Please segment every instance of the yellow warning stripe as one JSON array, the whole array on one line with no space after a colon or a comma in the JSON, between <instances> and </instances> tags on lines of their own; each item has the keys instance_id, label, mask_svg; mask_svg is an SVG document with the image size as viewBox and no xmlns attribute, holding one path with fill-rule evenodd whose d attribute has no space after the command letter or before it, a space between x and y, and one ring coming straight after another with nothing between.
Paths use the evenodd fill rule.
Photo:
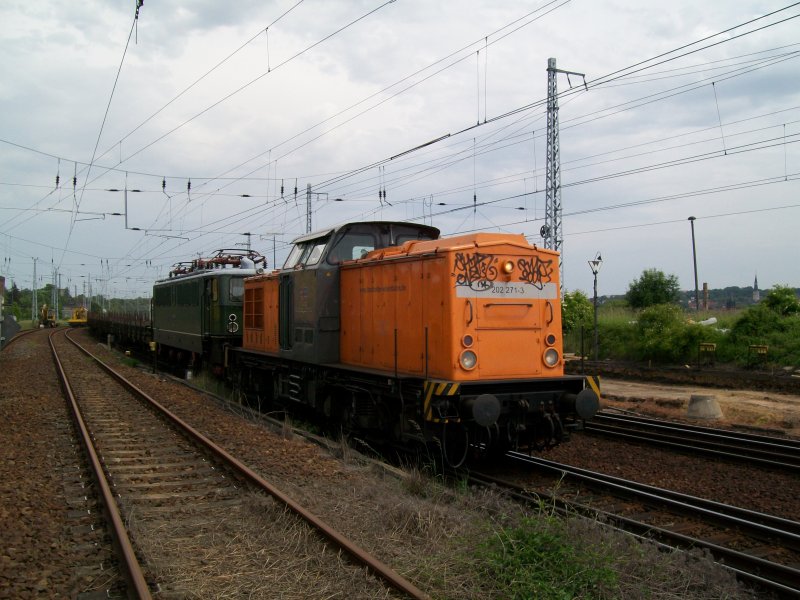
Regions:
<instances>
[{"instance_id":1,"label":"yellow warning stripe","mask_svg":"<svg viewBox=\"0 0 800 600\"><path fill-rule=\"evenodd\" d=\"M600 388L600 376L587 376L585 379L589 385L599 398L601 397Z\"/></svg>"},{"instance_id":2,"label":"yellow warning stripe","mask_svg":"<svg viewBox=\"0 0 800 600\"><path fill-rule=\"evenodd\" d=\"M426 381L424 384L424 418L428 421L439 421L433 418L431 406L431 401L433 396L454 396L460 391L460 383L448 382Z\"/></svg>"}]
</instances>

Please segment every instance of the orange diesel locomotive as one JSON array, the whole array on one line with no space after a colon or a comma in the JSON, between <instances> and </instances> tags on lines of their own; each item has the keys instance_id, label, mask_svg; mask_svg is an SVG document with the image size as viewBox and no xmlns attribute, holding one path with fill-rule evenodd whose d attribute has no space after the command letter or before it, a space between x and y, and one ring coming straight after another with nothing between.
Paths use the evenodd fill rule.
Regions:
<instances>
[{"instance_id":1,"label":"orange diesel locomotive","mask_svg":"<svg viewBox=\"0 0 800 600\"><path fill-rule=\"evenodd\" d=\"M349 224L299 238L282 269L245 280L243 347L228 349L229 370L244 393L261 401L304 405L346 429L405 444L419 441L440 447L447 464L460 465L472 451L499 451L510 448L542 448L557 443L597 411L600 398L584 377L564 375L557 253L530 245L522 235L482 233L440 238L437 228L407 223L371 222Z\"/></svg>"}]
</instances>

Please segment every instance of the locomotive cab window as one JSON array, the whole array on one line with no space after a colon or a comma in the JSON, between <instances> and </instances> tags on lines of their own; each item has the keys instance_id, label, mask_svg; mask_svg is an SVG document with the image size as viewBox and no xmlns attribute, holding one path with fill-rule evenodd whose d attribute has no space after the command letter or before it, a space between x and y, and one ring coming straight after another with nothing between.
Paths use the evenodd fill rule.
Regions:
<instances>
[{"instance_id":1,"label":"locomotive cab window","mask_svg":"<svg viewBox=\"0 0 800 600\"><path fill-rule=\"evenodd\" d=\"M284 264L284 269L295 268L301 266L312 266L318 264L321 257L328 242L328 238L320 240L319 239L296 244L293 248Z\"/></svg>"},{"instance_id":2,"label":"locomotive cab window","mask_svg":"<svg viewBox=\"0 0 800 600\"><path fill-rule=\"evenodd\" d=\"M328 240L326 239L321 241L308 243L308 252L304 254L303 264L307 266L314 265L318 263L327 244Z\"/></svg>"},{"instance_id":3,"label":"locomotive cab window","mask_svg":"<svg viewBox=\"0 0 800 600\"><path fill-rule=\"evenodd\" d=\"M375 249L376 245L375 237L371 234L364 233L348 232L337 240L328 256L328 262L331 264L337 264L343 261L353 260L361 258L371 251Z\"/></svg>"},{"instance_id":4,"label":"locomotive cab window","mask_svg":"<svg viewBox=\"0 0 800 600\"><path fill-rule=\"evenodd\" d=\"M408 241L413 241L435 239L435 238L429 235L425 235L421 232L417 234L400 234L396 236L395 241L395 246L400 246Z\"/></svg>"},{"instance_id":5,"label":"locomotive cab window","mask_svg":"<svg viewBox=\"0 0 800 600\"><path fill-rule=\"evenodd\" d=\"M219 297L218 290L218 280L214 278L211 282L211 299L213 302L217 302Z\"/></svg>"},{"instance_id":6,"label":"locomotive cab window","mask_svg":"<svg viewBox=\"0 0 800 600\"><path fill-rule=\"evenodd\" d=\"M241 303L244 298L244 279L237 277L232 277L229 281L229 295L230 301L237 303Z\"/></svg>"},{"instance_id":7,"label":"locomotive cab window","mask_svg":"<svg viewBox=\"0 0 800 600\"><path fill-rule=\"evenodd\" d=\"M295 267L299 262L304 250L304 244L296 244L292 249L284 264L283 269L289 269Z\"/></svg>"}]
</instances>

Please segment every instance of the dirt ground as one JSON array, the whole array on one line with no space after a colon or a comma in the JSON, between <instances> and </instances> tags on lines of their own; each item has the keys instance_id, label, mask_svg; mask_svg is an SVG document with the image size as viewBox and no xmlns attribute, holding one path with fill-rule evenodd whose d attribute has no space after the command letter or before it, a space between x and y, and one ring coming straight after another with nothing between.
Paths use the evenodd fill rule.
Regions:
<instances>
[{"instance_id":1,"label":"dirt ground","mask_svg":"<svg viewBox=\"0 0 800 600\"><path fill-rule=\"evenodd\" d=\"M741 428L763 430L767 433L782 433L800 438L800 395L719 388L711 388L692 385L676 385L632 382L609 378L601 378L602 407L608 408L612 407L648 415L712 426ZM686 416L691 395L712 395L719 405L723 416L719 419L692 419Z\"/></svg>"}]
</instances>

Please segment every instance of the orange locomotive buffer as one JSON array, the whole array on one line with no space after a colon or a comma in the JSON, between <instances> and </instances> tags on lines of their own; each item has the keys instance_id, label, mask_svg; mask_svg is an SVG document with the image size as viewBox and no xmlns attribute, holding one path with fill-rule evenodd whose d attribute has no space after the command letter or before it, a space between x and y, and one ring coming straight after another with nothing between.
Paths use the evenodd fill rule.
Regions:
<instances>
[{"instance_id":1,"label":"orange locomotive buffer","mask_svg":"<svg viewBox=\"0 0 800 600\"><path fill-rule=\"evenodd\" d=\"M231 349L231 367L244 394L262 404L302 405L338 428L357 431L360 436L411 445L421 442L438 451L449 465L459 465L474 453L521 449L543 449L567 439L569 430L576 430L599 409L598 389L584 377L564 375L557 253L530 245L522 235L483 233L441 238L435 227L399 222L350 223L298 238L283 268L245 281L244 332L242 348Z\"/></svg>"}]
</instances>

